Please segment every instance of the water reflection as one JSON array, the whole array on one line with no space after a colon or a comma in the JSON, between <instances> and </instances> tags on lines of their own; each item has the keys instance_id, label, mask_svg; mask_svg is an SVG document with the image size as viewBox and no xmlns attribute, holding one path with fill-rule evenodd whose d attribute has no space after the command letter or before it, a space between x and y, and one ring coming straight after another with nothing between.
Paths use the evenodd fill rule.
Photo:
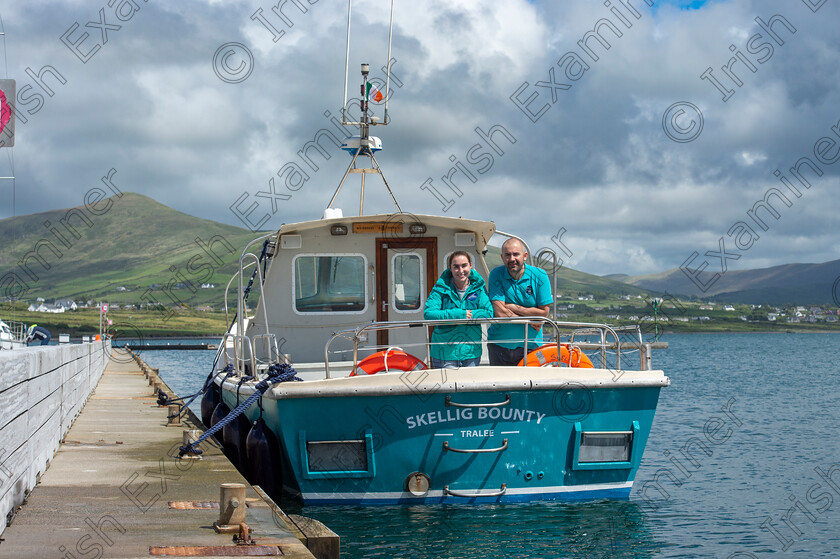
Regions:
<instances>
[{"instance_id":1,"label":"water reflection","mask_svg":"<svg viewBox=\"0 0 840 559\"><path fill-rule=\"evenodd\" d=\"M301 513L321 520L342 537L342 557L435 558L441 557L462 558L482 557L563 558L645 558L655 556L662 544L654 536L645 513L636 503L625 501L595 501L582 503L541 502L526 504L414 506L390 507L305 507Z\"/></svg>"}]
</instances>

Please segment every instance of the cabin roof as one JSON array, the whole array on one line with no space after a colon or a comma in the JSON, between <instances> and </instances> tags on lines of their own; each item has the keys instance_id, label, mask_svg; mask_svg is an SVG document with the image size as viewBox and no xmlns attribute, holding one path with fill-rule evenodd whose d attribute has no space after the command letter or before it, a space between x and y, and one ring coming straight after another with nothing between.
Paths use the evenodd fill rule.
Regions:
<instances>
[{"instance_id":1,"label":"cabin roof","mask_svg":"<svg viewBox=\"0 0 840 559\"><path fill-rule=\"evenodd\" d=\"M354 223L382 222L393 223L399 222L401 215L404 223L419 223L443 229L448 229L454 232L468 232L476 234L476 246L477 250L483 250L496 230L495 225L492 221L485 221L465 219L458 217L448 217L406 213L402 214L395 213L358 216L348 216L337 218L322 219L282 225L278 231L278 235L295 234L329 227L336 224L344 224L350 226Z\"/></svg>"}]
</instances>

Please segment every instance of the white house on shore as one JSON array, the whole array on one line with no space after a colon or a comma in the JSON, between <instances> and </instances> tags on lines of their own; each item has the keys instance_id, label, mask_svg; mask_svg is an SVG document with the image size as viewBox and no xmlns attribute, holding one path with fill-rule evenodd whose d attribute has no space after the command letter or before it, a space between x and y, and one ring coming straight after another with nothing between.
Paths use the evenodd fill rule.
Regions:
<instances>
[{"instance_id":1,"label":"white house on shore","mask_svg":"<svg viewBox=\"0 0 840 559\"><path fill-rule=\"evenodd\" d=\"M63 313L69 310L75 311L78 307L77 303L69 299L67 300L55 300L54 304L43 303L43 300L38 302L38 304L30 304L27 310L31 312Z\"/></svg>"},{"instance_id":2,"label":"white house on shore","mask_svg":"<svg viewBox=\"0 0 840 559\"><path fill-rule=\"evenodd\" d=\"M70 310L74 311L78 309L77 303L72 300L56 300L53 305L57 307L61 306L66 310Z\"/></svg>"},{"instance_id":3,"label":"white house on shore","mask_svg":"<svg viewBox=\"0 0 840 559\"><path fill-rule=\"evenodd\" d=\"M41 303L38 305L30 305L27 311L34 312L60 313L64 313L66 309L62 306L58 306L51 304Z\"/></svg>"}]
</instances>

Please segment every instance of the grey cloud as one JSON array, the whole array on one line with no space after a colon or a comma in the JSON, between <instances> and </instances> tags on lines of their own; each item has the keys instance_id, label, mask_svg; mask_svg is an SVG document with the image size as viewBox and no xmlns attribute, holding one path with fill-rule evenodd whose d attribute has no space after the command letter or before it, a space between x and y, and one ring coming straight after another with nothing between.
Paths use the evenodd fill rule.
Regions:
<instances>
[{"instance_id":1,"label":"grey cloud","mask_svg":"<svg viewBox=\"0 0 840 559\"><path fill-rule=\"evenodd\" d=\"M601 3L512 2L451 9L443 5L397 7L393 55L397 60L390 127L375 130L387 148L378 158L403 207L414 213L440 213L441 203L419 187L429 178L456 203L448 214L496 221L499 228L543 241L563 226L580 246L572 265L591 273L651 273L678 266L692 251L717 249L717 241L771 187L781 185L771 172L787 169L803 156L813 157L814 142L840 121L837 81L840 41L835 29L840 7L827 2L816 15L800 2L712 2L697 10L681 11L662 4L654 13L640 1L631 2L642 14L619 38L609 36L612 48L598 51L599 60L552 104L550 91L533 85L548 78L549 67L564 81L556 61L568 51L581 52L576 42L601 18L618 19ZM120 184L191 214L242 226L228 208L239 193L261 190L285 163L300 160L296 152L323 127L339 135L322 113L338 113L343 75L345 16L323 1L312 5L308 13L288 12L295 24L275 43L267 29L249 18L259 2L147 4L84 65L58 39L72 23L96 19L99 6L72 2L42 2L16 6L5 12L9 73L21 86L30 82L23 68L53 64L67 80L28 123L19 123L15 155L19 214L79 204L84 190L111 166L119 169ZM827 226L840 211L840 198L832 195L839 167L822 164L824 176L804 191L736 265L741 269L805 260L822 261L836 258L836 242ZM728 101L700 75L709 65L722 80L732 44L754 61L743 45L759 29L753 19L783 14L797 28L763 65L754 74L741 63L736 67L744 83ZM332 147L330 160L315 157L319 169L268 224L319 218L350 158ZM502 124L518 139L513 145L499 139L505 156L494 154L493 167L472 182L460 177L460 199L439 178L478 141L473 128ZM370 61L376 73L383 63L388 17L363 4L354 21L350 95L358 91L357 63ZM691 143L674 143L662 131L662 113L675 101L692 101L704 113L704 133ZM250 77L238 85L218 80L211 65L214 50L229 40L251 47L256 62ZM532 107L551 106L534 124L508 99L525 79L539 96ZM367 211L390 211L390 201L377 185L368 190ZM357 186L348 184L341 198L347 214L357 208ZM0 218L12 214L9 204L2 202Z\"/></svg>"}]
</instances>

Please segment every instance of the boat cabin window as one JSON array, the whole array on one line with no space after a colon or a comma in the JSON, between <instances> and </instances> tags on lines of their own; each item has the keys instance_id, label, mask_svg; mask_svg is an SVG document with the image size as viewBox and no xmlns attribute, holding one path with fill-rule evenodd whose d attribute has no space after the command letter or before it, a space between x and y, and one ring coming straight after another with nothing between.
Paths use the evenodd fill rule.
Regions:
<instances>
[{"instance_id":1,"label":"boat cabin window","mask_svg":"<svg viewBox=\"0 0 840 559\"><path fill-rule=\"evenodd\" d=\"M295 311L302 313L364 312L366 303L366 260L362 254L339 254L337 255L298 255L294 261L294 285Z\"/></svg>"},{"instance_id":2,"label":"boat cabin window","mask_svg":"<svg viewBox=\"0 0 840 559\"><path fill-rule=\"evenodd\" d=\"M423 269L420 255L416 253L403 253L394 255L392 259L393 295L393 308L398 311L411 312L420 310L422 306L423 280Z\"/></svg>"}]
</instances>

